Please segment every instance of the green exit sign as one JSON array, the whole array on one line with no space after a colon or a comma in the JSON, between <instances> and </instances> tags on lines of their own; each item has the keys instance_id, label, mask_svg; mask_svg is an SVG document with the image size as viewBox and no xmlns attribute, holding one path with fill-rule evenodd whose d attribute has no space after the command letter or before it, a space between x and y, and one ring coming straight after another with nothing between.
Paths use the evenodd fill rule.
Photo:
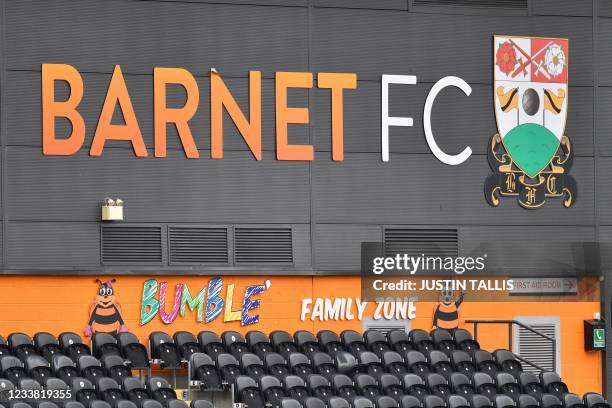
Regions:
<instances>
[{"instance_id":1,"label":"green exit sign","mask_svg":"<svg viewBox=\"0 0 612 408\"><path fill-rule=\"evenodd\" d=\"M584 320L584 347L586 351L600 351L606 349L606 330L605 321L599 320Z\"/></svg>"},{"instance_id":2,"label":"green exit sign","mask_svg":"<svg viewBox=\"0 0 612 408\"><path fill-rule=\"evenodd\" d=\"M597 328L593 329L593 347L597 349L604 348L605 348L606 344L605 333L605 329L603 328Z\"/></svg>"}]
</instances>

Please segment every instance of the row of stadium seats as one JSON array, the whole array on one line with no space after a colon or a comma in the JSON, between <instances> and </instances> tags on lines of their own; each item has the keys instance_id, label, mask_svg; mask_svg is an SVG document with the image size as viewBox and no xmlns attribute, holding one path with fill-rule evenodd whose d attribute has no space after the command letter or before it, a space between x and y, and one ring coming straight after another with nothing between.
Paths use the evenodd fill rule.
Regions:
<instances>
[{"instance_id":1,"label":"row of stadium seats","mask_svg":"<svg viewBox=\"0 0 612 408\"><path fill-rule=\"evenodd\" d=\"M249 407L261 407L265 405L280 406L283 398L292 398L306 406L313 396L331 407L333 400L338 404L344 404L339 398L345 400L351 406L355 406L354 399L369 399L375 407L383 408L400 407L413 408L430 405L432 402L440 400L449 408L465 400L467 406L482 408L509 401L509 405L521 408L552 407L580 408L584 406L583 401L575 394L566 393L560 396L547 393L536 395L522 394L520 390L507 387L508 384L483 383L480 388L473 388L469 383L457 384L452 388L439 374L430 374L426 382L416 375L407 374L402 384L393 376L388 376L380 381L367 374L358 374L354 380L343 374L336 374L330 382L322 375L311 375L306 381L295 375L286 376L282 382L277 378L269 375L261 377L257 383L252 377L240 375L234 379L235 400L246 403ZM586 398L591 400L595 394L589 394ZM430 399L435 395L438 399ZM467 401L472 401L468 406Z\"/></svg>"},{"instance_id":2,"label":"row of stadium seats","mask_svg":"<svg viewBox=\"0 0 612 408\"><path fill-rule=\"evenodd\" d=\"M15 356L7 355L0 357L0 372L3 378L10 380L13 384L17 384L20 379L30 377L42 384L46 379L55 377L67 382L76 377L81 376L95 382L98 377L108 376L118 381L132 375L132 365L130 361L124 359L120 356L111 354L102 356L100 360L90 355L81 355L76 362L62 354L55 354L50 363L39 355L31 355L27 357L25 364Z\"/></svg>"},{"instance_id":3,"label":"row of stadium seats","mask_svg":"<svg viewBox=\"0 0 612 408\"><path fill-rule=\"evenodd\" d=\"M62 333L58 338L47 332L36 333L33 339L24 333L13 333L8 336L8 342L0 335L0 357L11 355L16 357L25 364L30 356L39 356L45 359L48 363L52 363L54 357L62 354L70 358L76 363L82 355L92 355L92 350L78 334L70 332ZM145 369L149 367L149 357L145 346L141 344L137 337L130 333L121 333L116 337L107 333L97 333L92 337L93 355L98 358L107 354L112 354L124 357L130 361L133 368L138 369Z\"/></svg>"},{"instance_id":4,"label":"row of stadium seats","mask_svg":"<svg viewBox=\"0 0 612 408\"><path fill-rule=\"evenodd\" d=\"M75 378L87 385L92 397L85 401L89 405L104 393L117 396L111 402L113 408L131 391L132 369L147 369L152 362L171 369L188 366L188 383L203 390L235 389L234 399L240 401L252 394L249 406L272 403L266 395L270 388L278 392L274 405L280 408L282 400L291 406L293 400L301 405L318 404L317 398L329 406L331 397L344 398L351 407L370 401L375 407L386 406L391 398L397 406L412 401L408 396L414 397L425 407L427 397L430 405L439 397L448 408L457 401L473 404L473 396L480 396L496 406L509 398L516 407L526 408L534 399L540 408L554 406L556 402L566 407L592 406L597 394L585 395L584 401L570 392L556 373L542 372L539 377L525 371L514 354L507 350L497 350L492 353L482 350L468 331L459 329L451 333L444 330L435 330L429 333L422 330L381 332L370 329L363 334L348 330L338 334L328 330L319 331L316 336L308 331L297 331L293 336L283 331L273 331L270 336L258 331L249 331L246 336L234 331L227 331L219 335L209 331L201 331L197 336L188 332L177 332L172 336L162 332L151 332L148 349L132 333L121 333L116 337L106 333L95 333L91 340L91 348L75 333L61 333L58 339L49 333L37 333L33 339L22 333L10 334L6 343L0 336L0 376L14 387L75 387ZM150 399L164 404L175 399L176 395L168 385L169 397L162 400L150 394L136 401L139 406ZM304 387L304 399L288 393L287 384ZM351 390L355 393L343 394L340 389ZM319 387L327 392L318 395Z\"/></svg>"},{"instance_id":5,"label":"row of stadium seats","mask_svg":"<svg viewBox=\"0 0 612 408\"><path fill-rule=\"evenodd\" d=\"M81 405L72 405L72 408L82 407L87 408L105 408L104 404L100 405L98 401L103 401L112 408L187 408L187 404L183 401L178 399L176 393L164 378L152 377L145 384L137 378L131 376L123 379L122 385L110 377L101 377L96 380L95 386L88 379L80 377L73 378L70 385L58 378L47 378L43 386L35 380L28 378L21 379L17 387L8 380L0 379L0 389L6 397L9 391L18 389L25 391L26 398L20 398L18 402L25 402L37 408L53 408L52 405L41 403L52 403L57 406L67 408L66 404L76 401ZM191 408L214 408L209 401L200 400L204 402L192 401ZM39 398L43 389L48 391L49 398ZM51 392L60 390L65 391L70 390L71 394ZM15 408L12 402L9 407Z\"/></svg>"},{"instance_id":6,"label":"row of stadium seats","mask_svg":"<svg viewBox=\"0 0 612 408\"><path fill-rule=\"evenodd\" d=\"M262 358L269 352L276 352L287 358L291 353L300 352L309 356L317 352L333 354L339 351L347 351L356 357L363 352L368 351L382 357L385 351L393 351L403 354L414 349L425 354L437 349L449 355L457 349L472 353L481 348L467 330L457 330L452 334L446 330L436 329L430 333L417 329L409 332L398 330L391 331L386 335L378 330L368 330L362 335L352 330L346 330L339 334L328 330L319 331L316 336L308 331L302 330L295 332L293 336L284 331L274 331L268 336L258 331L249 331L246 336L234 331L226 331L220 336L213 332L203 331L196 336L192 333L181 331L171 336L162 332L152 332L149 338L149 347L152 358L162 360L166 365L176 364L177 361L189 359L190 355L196 352L203 352L214 358L217 354L226 353L232 354L237 358L246 352L255 354Z\"/></svg>"},{"instance_id":7,"label":"row of stadium seats","mask_svg":"<svg viewBox=\"0 0 612 408\"><path fill-rule=\"evenodd\" d=\"M493 376L500 372L507 372L518 378L522 372L522 366L509 350L497 350L494 357L488 352L480 350L472 357L462 351L454 351L450 358L440 351L434 350L425 355L416 351L409 351L403 356L393 351L386 351L381 358L371 352L361 352L357 358L345 352L337 352L332 355L317 351L309 356L298 352L290 353L286 358L278 353L272 352L266 354L263 359L254 354L246 352L238 357L228 353L219 353L215 359L206 354L198 352L191 354L190 361L192 367L209 366L216 365L219 369L234 366L245 374L257 377L265 373L271 374L280 378L291 373L305 378L314 373L328 377L340 371L347 374L365 372L377 377L387 372L401 378L404 374L411 372L424 377L433 371L448 378L457 371L472 377L479 370Z\"/></svg>"},{"instance_id":8,"label":"row of stadium seats","mask_svg":"<svg viewBox=\"0 0 612 408\"><path fill-rule=\"evenodd\" d=\"M209 356L201 353L194 353L190 360L190 379L198 381L203 388L214 389L218 388L224 383L232 383L237 376L245 375L257 380L263 377L272 376L281 381L290 376L296 376L307 382L314 378L321 378L332 383L336 377L349 375L357 382L359 378L370 378L378 383L382 389L402 384L406 390L413 385L435 381L451 388L457 393L464 394L476 392L494 394L491 389L497 387L506 392L517 394L521 392L537 396L546 393L551 393L560 397L569 392L567 387L555 372L542 372L539 377L529 372L521 372L518 378L507 372L498 372L493 376L485 372L475 372L468 375L461 372L453 372L442 374L428 371L428 366L419 366L420 370L409 372L405 365L401 371L396 365L391 373L372 370L366 365L362 370L344 369L342 374L337 371L338 364L329 366L327 364L313 367L305 360L300 364L287 364L281 359L267 359L264 366L260 360L240 363L230 354L219 354L216 365ZM266 356L277 357L281 355L270 354Z\"/></svg>"},{"instance_id":9,"label":"row of stadium seats","mask_svg":"<svg viewBox=\"0 0 612 408\"><path fill-rule=\"evenodd\" d=\"M78 401L70 400L62 403L58 403L51 401L41 401L34 403L30 403L23 401L17 401L7 405L3 405L0 401L0 408L87 408L87 406ZM213 404L207 400L192 400L189 405L190 408L214 408ZM104 400L94 400L89 404L88 408L113 408L113 406ZM114 406L114 408L139 408L136 404L128 400L119 400ZM163 405L157 401L153 400L147 400L142 404L142 408L163 408ZM180 400L173 400L169 408L187 408L187 403Z\"/></svg>"},{"instance_id":10,"label":"row of stadium seats","mask_svg":"<svg viewBox=\"0 0 612 408\"><path fill-rule=\"evenodd\" d=\"M388 336L376 330L368 330L363 335L351 330L343 331L340 335L328 330L319 331L316 337L308 331L298 331L293 336L283 331L272 332L270 336L258 331L250 331L245 336L235 331L224 332L221 336L209 331L201 331L197 337L191 333L182 331L175 333L172 337L162 332L151 333L149 340L151 358L158 359L167 366L179 366L181 361L187 361L193 352L204 352L212 356L222 353L229 353L237 356L248 351L263 357L268 352L275 351L286 357L293 352L300 352L309 355L315 352L334 353L338 351L347 351L357 356L364 351L371 351L380 356L386 351L393 350L402 354L413 349L425 353L437 349L449 354L455 350L463 350L471 353L479 348L478 344L466 330L456 330L453 336L447 331L437 329L430 334L422 330L413 330L409 333L398 330L391 332ZM33 339L24 333L13 333L8 336L8 342L0 336L0 356L8 354L16 356L25 363L28 356L39 354L51 363L54 354L65 354L76 362L80 355L91 354L99 358L106 354L118 354L130 360L134 368L148 368L147 350L132 333L119 333L116 337L106 333L95 333L91 340L92 348L85 344L78 334L69 332L60 334L59 339L49 333L42 332L36 334Z\"/></svg>"},{"instance_id":11,"label":"row of stadium seats","mask_svg":"<svg viewBox=\"0 0 612 408\"><path fill-rule=\"evenodd\" d=\"M457 395L450 396L446 402L440 397L433 395L427 395L421 403L415 396L404 395L399 402L388 396L380 396L373 400L360 396L353 398L351 403L341 397L331 397L327 404L322 400L316 397L308 397L301 401L291 398L282 398L279 408L518 408L552 408L575 407L587 407L596 408L607 406L601 395L591 393L585 397L584 405L578 396L571 394L573 398L568 398L569 404L563 403L551 395L546 396L540 405L533 397L526 395L522 396L521 401L518 406L508 397L504 395L499 395L492 401L482 395L474 395L467 398Z\"/></svg>"},{"instance_id":12,"label":"row of stadium seats","mask_svg":"<svg viewBox=\"0 0 612 408\"><path fill-rule=\"evenodd\" d=\"M256 354L244 353L239 361L232 354L222 353L216 356L216 362L208 355L201 353L193 353L190 358L190 378L201 382L205 388L218 388L222 382L230 383L239 375L247 375L255 379L267 374L274 376L282 380L285 376L293 374L305 380L314 374L321 375L329 381L337 374L341 373L354 377L359 374L368 374L377 380L396 381L404 380L407 375L425 380L433 374L447 381L458 381L458 379L467 379L470 383L495 378L501 384L512 383L525 389L530 389L532 393L540 394L546 391L561 394L567 392L567 387L556 373L548 372L541 373L540 379L532 373L519 371L514 375L510 372L503 371L493 360L486 360L486 365L476 364L469 360L460 365L452 365L446 360L436 361L438 351L432 351L428 360L419 352L409 351L405 360L395 352L386 352L384 357L389 357L389 353L393 353L393 359L389 358L383 359L383 364L374 354L369 361L364 354L369 352L363 352L358 359L338 351L333 358L327 354L315 353L311 361L302 353L290 353L288 361L278 353L267 353L262 361ZM487 368L487 371L478 371L479 367Z\"/></svg>"}]
</instances>

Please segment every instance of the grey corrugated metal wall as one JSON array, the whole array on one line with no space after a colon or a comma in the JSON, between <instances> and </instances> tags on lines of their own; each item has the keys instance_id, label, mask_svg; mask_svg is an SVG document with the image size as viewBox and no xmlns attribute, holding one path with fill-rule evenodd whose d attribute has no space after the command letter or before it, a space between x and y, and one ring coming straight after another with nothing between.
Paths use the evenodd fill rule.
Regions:
<instances>
[{"instance_id":1,"label":"grey corrugated metal wall","mask_svg":"<svg viewBox=\"0 0 612 408\"><path fill-rule=\"evenodd\" d=\"M120 197L126 201L126 221L132 223L220 225L281 224L294 227L295 262L292 267L194 268L186 272L218 273L357 273L360 242L381 240L384 225L452 226L459 229L461 254L475 252L482 241L522 242L526 245L508 245L507 259L519 269L554 273L554 267L522 261L529 245L544 253L549 242L612 241L612 140L609 136L612 119L612 2L605 0L531 0L527 10L412 7L412 0L179 0L175 1L113 0L2 0L0 129L2 200L2 271L28 273L107 270L101 266L99 207L104 196ZM566 210L553 199L542 210L525 211L512 199L504 199L499 209L488 207L482 194L484 178L490 173L484 150L495 127L491 96L491 45L493 33L568 37L570 41L570 109L566 132L571 139L576 157L572 173L580 187L578 204ZM101 158L89 158L87 152L114 64L121 64L147 147L152 148L152 70L154 66L185 67L197 76L201 97L200 109L190 124L202 157L199 161L185 159L173 127L168 134L169 153L167 159L135 159L127 142L110 143ZM290 105L310 107L311 124L290 126L291 143L314 143L317 153L314 163L274 161L274 71L357 72L358 90L345 92L345 162L331 162L329 94L324 90L291 91ZM85 81L85 96L79 109L88 124L85 148L73 157L42 157L41 148L40 64L67 63L79 69ZM225 157L221 162L209 159L208 71L214 66L223 76L241 107L247 104L248 69L263 71L263 160L255 163L235 128L226 117ZM458 75L470 83L474 91L469 98L454 90L444 91L433 110L433 127L442 149L454 153L469 144L475 152L467 163L454 168L441 164L429 153L423 136L421 115L426 94L433 83L445 75ZM414 127L390 129L391 161L384 165L380 158L380 74L417 74L418 86L397 86L391 93L391 114L415 118ZM562 253L556 261L571 264L572 254ZM177 268L162 266L143 270L150 273ZM171 93L170 98L180 105L183 95ZM67 132L68 124L59 122L58 132ZM140 269L113 267L114 272Z\"/></svg>"},{"instance_id":2,"label":"grey corrugated metal wall","mask_svg":"<svg viewBox=\"0 0 612 408\"><path fill-rule=\"evenodd\" d=\"M293 269L303 273L355 273L359 266L359 241L381 239L383 225L447 225L459 227L462 252L474 250L476 244L503 236L518 240L527 235L532 242L597 240L598 229L612 224L612 206L595 204L609 202L612 189L603 176L611 170L612 142L604 136L610 116L606 97L612 88L611 53L608 47L593 48L612 39L612 19L601 17L593 24L593 2L559 1L532 1L529 10L411 7L408 1L262 1L29 1L3 2L2 154L4 269L38 271L73 269L100 270L99 204L105 196L120 197L125 201L127 223L288 224L297 227L301 254ZM576 156L572 173L579 185L579 201L572 209L565 209L554 199L539 211L525 211L511 199L505 199L499 208L489 208L482 195L483 180L490 172L484 151L495 126L491 100L491 43L493 33L568 37L570 41L570 108L567 129ZM135 159L128 142L110 142L100 159L86 155L114 64L121 64L147 147L152 148L152 70L154 66L184 66L197 76L201 97L200 109L190 124L202 157L198 160L186 160L173 127L169 129L167 159ZM359 89L345 92L345 162L331 162L329 91L315 89L290 91L291 106L310 106L310 125L290 125L291 143L314 143L317 153L314 163L274 161L274 71L357 72ZM41 150L40 64L50 62L72 64L84 75L85 95L79 109L88 124L85 147L73 157L42 157ZM221 73L241 106L247 106L249 69L263 71L263 160L256 163L233 125L226 116L225 157L221 162L210 160L208 71L213 66ZM442 92L433 111L433 128L442 149L455 153L470 144L475 153L465 164L455 167L443 165L430 154L422 134L422 106L431 85L445 75L458 75L470 83L474 90L470 98L453 89ZM391 161L385 164L380 159L380 74L417 74L417 86L395 86L391 92L391 115L415 117L414 127L390 129ZM600 1L599 16L611 14L607 3ZM67 133L69 122L59 120L57 131ZM169 98L180 105L184 95L175 91ZM520 259L520 252L509 249L509 259ZM66 87L58 86L58 97L66 96Z\"/></svg>"},{"instance_id":3,"label":"grey corrugated metal wall","mask_svg":"<svg viewBox=\"0 0 612 408\"><path fill-rule=\"evenodd\" d=\"M598 226L612 225L612 206L595 204L609 202L612 189L602 176L598 188L596 174L606 174L612 164L612 143L604 136L610 116L606 97L612 80L610 47L601 47L594 56L595 29L602 45L612 34L611 19L602 16L594 26L592 2L532 1L529 10L409 7L408 1L262 1L39 1L3 1L2 163L4 239L4 269L25 271L100 270L99 204L106 195L125 199L127 223L288 224L296 227L300 254L293 267L270 272L353 273L359 269L359 241L381 239L383 225L448 225L459 227L461 251L473 251L478 243L503 236L545 242L553 239L570 242L597 240ZM491 45L493 32L570 38L570 108L567 129L576 157L572 173L579 184L579 203L567 210L555 199L539 211L526 211L507 198L498 209L489 207L482 196L483 180L490 172L484 151L495 126L491 100ZM186 160L173 127L169 129L167 159L134 159L129 143L112 141L99 159L86 155L114 64L121 64L147 147L152 148L152 70L154 66L184 66L197 76L201 97L200 109L190 124L202 157L198 160ZM329 91L315 89L290 91L291 106L310 106L311 125L290 125L291 143L314 143L317 153L314 163L274 161L274 71L357 72L358 90L345 92L345 162L331 162ZM42 157L41 150L40 64L50 62L72 64L84 75L85 95L79 109L88 124L85 148L73 157ZM221 162L210 160L208 71L213 66L221 73L241 106L247 106L248 69L263 71L263 160L256 163L233 125L226 116L225 157ZM474 90L470 98L453 89L442 92L433 111L433 129L442 148L453 153L470 144L475 153L465 164L455 167L443 165L430 154L422 133L422 109L428 90L435 81L446 75L458 75L470 83ZM391 161L384 165L380 158L380 74L417 74L417 86L395 86L391 92L391 115L415 117L414 127L390 129ZM69 122L60 120L56 128L61 135L69 130ZM507 259L520 259L521 251L510 248ZM184 95L175 91L169 98L180 105ZM611 14L606 4L601 5L599 15ZM66 96L66 86L58 86L58 97ZM595 117L594 98L601 102Z\"/></svg>"}]
</instances>

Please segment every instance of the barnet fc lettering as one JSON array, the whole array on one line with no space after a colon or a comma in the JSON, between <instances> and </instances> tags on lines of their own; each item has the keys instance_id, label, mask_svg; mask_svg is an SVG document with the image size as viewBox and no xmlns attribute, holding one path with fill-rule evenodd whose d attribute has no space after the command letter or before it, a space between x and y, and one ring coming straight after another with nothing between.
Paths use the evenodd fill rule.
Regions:
<instances>
[{"instance_id":1,"label":"barnet fc lettering","mask_svg":"<svg viewBox=\"0 0 612 408\"><path fill-rule=\"evenodd\" d=\"M86 124L78 109L85 91L83 79L76 68L65 64L43 64L41 69L42 87L42 138L43 154L67 156L75 154L82 148L85 140ZM193 135L189 123L200 107L200 93L195 77L188 71L182 68L157 68L153 68L153 104L154 156L160 158L166 157L167 125L174 125L187 158L196 159L200 156L195 140L198 135ZM220 75L214 68L210 70L210 154L212 159L223 159L223 112L227 112L256 160L261 160L262 116L261 71L249 71L249 116L244 114ZM121 68L118 64L114 69L96 127L89 153L93 157L102 155L106 143L112 140L130 142L136 157L147 157L148 153L124 78ZM314 74L310 72L275 72L275 85L276 160L314 160L314 147L309 144L290 144L288 140L288 128L290 124L309 124L309 107L288 107L287 100L289 88L313 89ZM329 90L331 98L331 119L332 161L344 161L344 91L357 89L357 75L353 73L317 73L317 88ZM444 77L434 84L426 99L423 120L426 139L433 154L443 163L454 165L464 162L472 154L469 145L458 155L447 154L438 147L431 129L431 110L436 97L445 87L456 86L469 96L471 87L459 77ZM413 85L417 83L417 77L413 75L382 75L381 122L381 147L382 161L389 161L389 142L388 129L392 126L412 126L414 120L410 117L389 117L389 89L391 85ZM182 107L168 107L166 99L167 87L182 87L187 97ZM59 137L55 133L55 118L66 118L71 124L71 134ZM55 97L55 84L58 80L65 82L69 89L69 98L58 102ZM117 107L122 114L125 124L112 124L112 116Z\"/></svg>"},{"instance_id":2,"label":"barnet fc lettering","mask_svg":"<svg viewBox=\"0 0 612 408\"><path fill-rule=\"evenodd\" d=\"M491 137L488 149L488 160L493 172L485 180L485 197L490 206L499 206L501 197L514 195L523 208L533 209L542 207L547 198L560 197L567 208L576 202L577 192L575 180L569 174L573 156L569 138L564 134L568 104L568 39L494 36L494 105L498 132ZM331 132L331 160L344 161L344 96L358 87L357 73L317 73L314 86L315 73L307 72L275 72L275 88L276 160L314 161L314 145L289 143L288 129L291 124L309 124L309 107L288 107L288 91L293 88L327 90L330 96ZM42 149L44 155L71 156L83 148L87 125L78 108L86 89L83 78L75 67L64 64L43 64L41 71L42 93ZM199 136L192 133L189 123L200 107L200 91L195 77L184 68L157 68L153 68L153 155L157 158L167 157L167 127L173 125L187 159L199 159L200 155L196 142ZM210 87L210 158L223 159L223 115L227 113L256 161L262 160L262 77L259 71L249 71L248 106L240 107L220 74L213 67L208 78ZM101 156L108 141L119 141L130 143L136 157L148 157L149 149L145 144L121 68L116 64L110 80L89 150L89 156ZM439 146L432 130L431 113L438 94L446 88L455 86L467 96L473 91L467 82L455 75L440 78L430 89L423 106L423 130L428 148L437 159L447 165L463 164L473 154L470 145L455 155L444 152ZM389 161L389 130L391 126L413 127L413 118L409 116L389 116L389 92L392 87L416 85L416 75L383 75L381 79L381 161ZM182 87L186 99L181 107L169 107L167 101L168 87ZM58 117L70 121L72 131L67 135L56 135L55 124ZM58 80L68 84L69 94L65 100L56 101L55 84ZM118 109L125 120L120 124L112 123L113 113Z\"/></svg>"}]
</instances>

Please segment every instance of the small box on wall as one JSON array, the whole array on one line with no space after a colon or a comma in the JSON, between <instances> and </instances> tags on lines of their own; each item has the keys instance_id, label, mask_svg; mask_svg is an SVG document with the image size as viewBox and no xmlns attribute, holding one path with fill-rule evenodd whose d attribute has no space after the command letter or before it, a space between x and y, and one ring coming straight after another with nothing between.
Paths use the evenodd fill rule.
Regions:
<instances>
[{"instance_id":1,"label":"small box on wall","mask_svg":"<svg viewBox=\"0 0 612 408\"><path fill-rule=\"evenodd\" d=\"M123 221L123 200L118 198L116 199L106 198L103 205L101 209L101 217L103 221Z\"/></svg>"},{"instance_id":2,"label":"small box on wall","mask_svg":"<svg viewBox=\"0 0 612 408\"><path fill-rule=\"evenodd\" d=\"M606 350L606 332L605 321L601 320L584 320L584 327L585 349L587 351L591 351Z\"/></svg>"}]
</instances>

